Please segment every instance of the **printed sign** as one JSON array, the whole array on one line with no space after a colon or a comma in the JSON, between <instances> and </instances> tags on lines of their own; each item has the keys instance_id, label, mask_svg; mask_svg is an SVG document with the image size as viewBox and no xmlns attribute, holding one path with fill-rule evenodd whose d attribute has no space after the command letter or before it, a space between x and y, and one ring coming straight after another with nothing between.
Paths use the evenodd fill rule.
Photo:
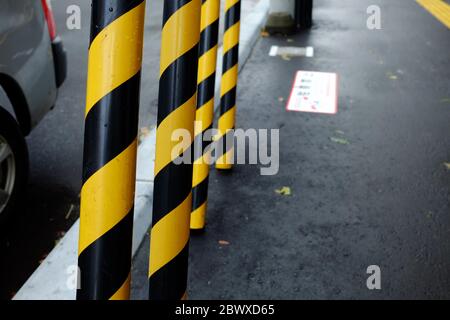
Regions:
<instances>
[{"instance_id":1,"label":"printed sign","mask_svg":"<svg viewBox=\"0 0 450 320\"><path fill-rule=\"evenodd\" d=\"M295 56L301 57L305 56L306 57L313 57L314 55L314 48L309 46L310 47L286 47L272 46L269 52L269 56L290 56L297 57Z\"/></svg>"},{"instance_id":2,"label":"printed sign","mask_svg":"<svg viewBox=\"0 0 450 320\"><path fill-rule=\"evenodd\" d=\"M308 71L297 71L290 97L286 108L289 111L310 112L314 113L337 114L337 74L335 73L314 72Z\"/></svg>"}]
</instances>

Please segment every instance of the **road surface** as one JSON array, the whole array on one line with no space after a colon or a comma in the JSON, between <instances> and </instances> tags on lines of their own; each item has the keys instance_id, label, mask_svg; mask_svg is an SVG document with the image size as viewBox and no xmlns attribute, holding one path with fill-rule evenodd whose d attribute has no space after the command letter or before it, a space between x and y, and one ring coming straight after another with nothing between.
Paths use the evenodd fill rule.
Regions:
<instances>
[{"instance_id":1,"label":"road surface","mask_svg":"<svg viewBox=\"0 0 450 320\"><path fill-rule=\"evenodd\" d=\"M445 164L450 162L450 54L450 30L414 1L368 0L315 0L314 29L292 37L261 38L239 78L237 128L280 129L280 172L274 176L260 176L258 166L235 166L232 174L224 175L212 170L208 222L205 234L191 236L188 297L195 299L450 299L450 171ZM286 112L285 107L296 70L335 72L339 75L339 112L335 115L326 115ZM133 296L139 300L147 297L147 270L148 240L140 249L133 267ZM282 57L268 57L271 45L286 46L314 46L314 58ZM374 3L381 8L381 30L369 30L366 26L367 8ZM381 271L381 290L369 290L366 284L368 278L367 267L378 265ZM274 191L285 186L291 188L291 195L281 195Z\"/></svg>"}]
</instances>

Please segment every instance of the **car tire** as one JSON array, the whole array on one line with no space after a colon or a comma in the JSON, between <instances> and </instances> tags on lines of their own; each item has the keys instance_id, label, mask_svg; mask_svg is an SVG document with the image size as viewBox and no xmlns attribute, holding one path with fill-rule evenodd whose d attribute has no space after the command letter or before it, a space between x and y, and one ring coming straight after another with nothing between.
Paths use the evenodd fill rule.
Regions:
<instances>
[{"instance_id":1,"label":"car tire","mask_svg":"<svg viewBox=\"0 0 450 320\"><path fill-rule=\"evenodd\" d=\"M5 110L0 107L0 225L4 224L11 216L20 196L22 195L27 183L28 173L29 167L27 146L23 135L15 119Z\"/></svg>"}]
</instances>

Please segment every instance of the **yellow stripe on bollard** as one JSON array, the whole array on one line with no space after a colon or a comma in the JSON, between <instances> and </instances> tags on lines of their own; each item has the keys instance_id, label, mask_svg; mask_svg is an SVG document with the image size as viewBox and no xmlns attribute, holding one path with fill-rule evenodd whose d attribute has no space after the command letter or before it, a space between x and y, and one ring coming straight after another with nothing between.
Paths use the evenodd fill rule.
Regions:
<instances>
[{"instance_id":1,"label":"yellow stripe on bollard","mask_svg":"<svg viewBox=\"0 0 450 320\"><path fill-rule=\"evenodd\" d=\"M193 163L185 163L177 164L177 157L181 157L192 150L192 137L179 154L172 155L172 149L179 143L172 141L172 135L176 129L181 129L193 134L196 103L198 55L198 44L200 36L200 20L201 0L165 0L164 7L162 37L157 133L152 225L150 237L149 280L149 300L181 300L185 294L187 287L188 255L190 214L192 206L192 197L191 192Z\"/></svg>"},{"instance_id":2,"label":"yellow stripe on bollard","mask_svg":"<svg viewBox=\"0 0 450 320\"><path fill-rule=\"evenodd\" d=\"M190 229L203 229L205 225L205 221L207 205L207 201L210 155L207 149L210 144L203 142L205 131L212 128L214 113L214 100L217 57L220 7L220 0L205 0L202 5L201 18L201 29L199 54L198 79L198 96L196 116L195 139L195 148L198 152L194 157L193 177L192 186L193 200Z\"/></svg>"},{"instance_id":3,"label":"yellow stripe on bollard","mask_svg":"<svg viewBox=\"0 0 450 320\"><path fill-rule=\"evenodd\" d=\"M225 25L223 51L223 64L221 88L221 98L220 115L218 125L218 134L215 138L218 149L222 151L217 157L216 164L216 168L222 170L227 170L231 169L234 158L234 136L229 134L235 127L236 99L236 95L238 76L239 45L240 25L240 0L226 0L225 5Z\"/></svg>"},{"instance_id":4,"label":"yellow stripe on bollard","mask_svg":"<svg viewBox=\"0 0 450 320\"><path fill-rule=\"evenodd\" d=\"M83 171L83 184L81 194L79 249L78 265L81 285L77 292L77 300L120 300L129 299L134 198L135 186L138 117L139 109L140 75L142 57L145 8L145 0L117 0L107 1L93 0L92 7L91 43L89 50L89 56L85 124Z\"/></svg>"}]
</instances>

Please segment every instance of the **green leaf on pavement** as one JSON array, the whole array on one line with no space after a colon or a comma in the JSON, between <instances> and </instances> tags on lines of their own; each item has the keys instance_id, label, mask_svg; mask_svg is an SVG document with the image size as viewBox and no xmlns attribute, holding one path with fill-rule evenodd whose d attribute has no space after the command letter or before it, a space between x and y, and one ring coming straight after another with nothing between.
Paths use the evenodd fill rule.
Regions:
<instances>
[{"instance_id":1,"label":"green leaf on pavement","mask_svg":"<svg viewBox=\"0 0 450 320\"><path fill-rule=\"evenodd\" d=\"M392 80L397 80L398 78L398 76L391 72L387 72L386 74L389 79Z\"/></svg>"},{"instance_id":2,"label":"green leaf on pavement","mask_svg":"<svg viewBox=\"0 0 450 320\"><path fill-rule=\"evenodd\" d=\"M288 196L292 195L291 194L291 190L290 187L284 186L282 188L278 189L275 190L275 192L281 195Z\"/></svg>"},{"instance_id":3,"label":"green leaf on pavement","mask_svg":"<svg viewBox=\"0 0 450 320\"><path fill-rule=\"evenodd\" d=\"M336 143L344 145L348 145L349 143L349 141L343 138L332 137L330 138L331 140L332 141Z\"/></svg>"}]
</instances>

